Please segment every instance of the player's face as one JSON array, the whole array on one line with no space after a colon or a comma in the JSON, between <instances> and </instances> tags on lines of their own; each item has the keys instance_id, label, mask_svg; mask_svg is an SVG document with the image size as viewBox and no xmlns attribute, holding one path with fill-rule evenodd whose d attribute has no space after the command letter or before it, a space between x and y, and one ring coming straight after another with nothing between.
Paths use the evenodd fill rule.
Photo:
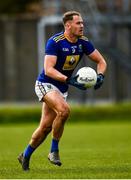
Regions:
<instances>
[{"instance_id":1,"label":"player's face","mask_svg":"<svg viewBox=\"0 0 131 180\"><path fill-rule=\"evenodd\" d=\"M70 30L72 34L73 35L79 37L83 35L84 26L82 17L80 16L75 15L74 17L73 15L73 19L74 20L70 21Z\"/></svg>"}]
</instances>

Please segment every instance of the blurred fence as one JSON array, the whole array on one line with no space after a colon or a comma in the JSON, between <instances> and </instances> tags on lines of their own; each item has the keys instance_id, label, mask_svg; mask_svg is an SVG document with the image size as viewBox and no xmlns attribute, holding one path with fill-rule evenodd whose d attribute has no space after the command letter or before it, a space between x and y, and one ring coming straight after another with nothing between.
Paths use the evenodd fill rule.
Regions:
<instances>
[{"instance_id":1,"label":"blurred fence","mask_svg":"<svg viewBox=\"0 0 131 180\"><path fill-rule=\"evenodd\" d=\"M3 101L20 101L25 100L29 101L33 100L35 96L34 93L34 87L35 81L37 74L38 55L37 54L37 25L38 19L35 19L5 18L0 20L0 55L0 100Z\"/></svg>"},{"instance_id":2,"label":"blurred fence","mask_svg":"<svg viewBox=\"0 0 131 180\"><path fill-rule=\"evenodd\" d=\"M38 45L38 24L41 20L38 18L11 18L8 17L4 18L0 18L0 60L0 102L11 101L35 101L37 100L36 96L34 92L34 86L38 73L39 62ZM92 89L84 93L76 88L70 87L69 92L69 100L77 102L90 102L92 103L98 100L101 101L131 101L131 60L130 61L131 55L130 51L131 41L131 26L130 15L122 18L121 16L113 16L109 17L101 16L99 20L99 25L102 30L99 36L99 41L96 40L91 33L87 34L90 40L92 40L96 47L104 56L107 61L108 69L106 75L105 82L101 90L95 91ZM55 33L63 30L63 25L59 22L54 25L48 24L44 26L45 34L45 42L41 43L45 43L47 39ZM95 65L84 57L80 64L78 68L82 66L88 65L95 68ZM90 28L91 20L88 16L88 22L87 33Z\"/></svg>"}]
</instances>

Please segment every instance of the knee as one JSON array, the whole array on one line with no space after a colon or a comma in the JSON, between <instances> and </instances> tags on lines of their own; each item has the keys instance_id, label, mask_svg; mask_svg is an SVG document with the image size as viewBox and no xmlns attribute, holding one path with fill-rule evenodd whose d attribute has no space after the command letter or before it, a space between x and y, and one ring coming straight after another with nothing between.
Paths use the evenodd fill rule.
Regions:
<instances>
[{"instance_id":1,"label":"knee","mask_svg":"<svg viewBox=\"0 0 131 180\"><path fill-rule=\"evenodd\" d=\"M67 119L70 113L70 109L68 105L63 105L65 106L61 106L60 110L59 108L57 115L61 118L59 119L66 120Z\"/></svg>"}]
</instances>

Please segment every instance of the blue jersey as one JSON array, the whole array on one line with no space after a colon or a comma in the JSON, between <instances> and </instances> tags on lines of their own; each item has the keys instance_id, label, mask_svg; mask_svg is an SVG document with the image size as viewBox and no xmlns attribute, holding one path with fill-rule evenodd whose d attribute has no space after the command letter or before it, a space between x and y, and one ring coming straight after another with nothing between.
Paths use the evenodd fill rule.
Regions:
<instances>
[{"instance_id":1,"label":"blue jersey","mask_svg":"<svg viewBox=\"0 0 131 180\"><path fill-rule=\"evenodd\" d=\"M55 35L49 39L46 45L45 54L48 55L53 55L57 56L57 60L56 64L54 68L60 72L70 78L74 70L80 61L82 57L84 54L88 55L92 53L95 50L94 47L90 41L84 36L83 36L79 38L78 39L76 43L71 43L65 36L63 32L60 33ZM44 68L42 72L38 77L38 81L48 83L50 83L54 85L63 93L67 91L68 89L68 85L62 82L55 80L52 78L45 75Z\"/></svg>"}]
</instances>

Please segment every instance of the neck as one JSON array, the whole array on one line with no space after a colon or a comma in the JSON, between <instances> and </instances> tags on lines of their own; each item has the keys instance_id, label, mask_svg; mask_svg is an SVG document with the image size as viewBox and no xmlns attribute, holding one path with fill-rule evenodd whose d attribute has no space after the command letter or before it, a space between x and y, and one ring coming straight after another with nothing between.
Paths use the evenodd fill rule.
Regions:
<instances>
[{"instance_id":1,"label":"neck","mask_svg":"<svg viewBox=\"0 0 131 180\"><path fill-rule=\"evenodd\" d=\"M78 38L78 37L75 36L69 33L68 34L65 30L64 34L67 40L71 42L72 43L73 43L77 42Z\"/></svg>"}]
</instances>

